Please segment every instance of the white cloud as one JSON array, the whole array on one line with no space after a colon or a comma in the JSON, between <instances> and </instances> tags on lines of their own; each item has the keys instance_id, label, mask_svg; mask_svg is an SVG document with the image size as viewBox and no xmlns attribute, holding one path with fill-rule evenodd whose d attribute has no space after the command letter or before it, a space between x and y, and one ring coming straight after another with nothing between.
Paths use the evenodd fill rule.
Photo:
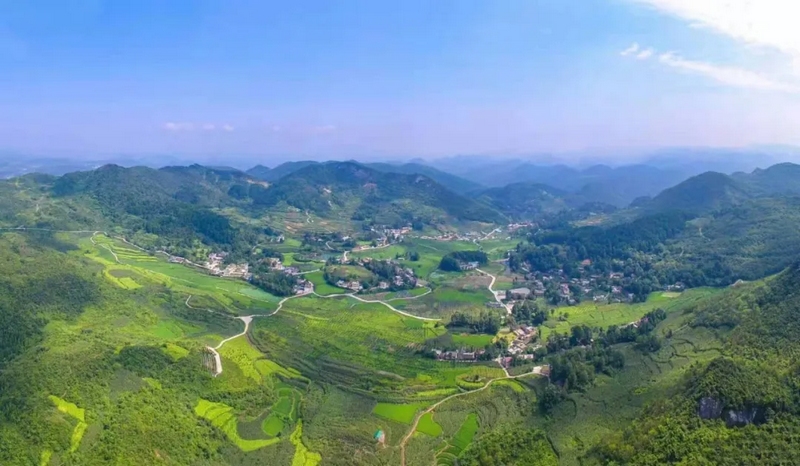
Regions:
<instances>
[{"instance_id":1,"label":"white cloud","mask_svg":"<svg viewBox=\"0 0 800 466\"><path fill-rule=\"evenodd\" d=\"M796 11L791 0L630 0L636 3L648 5L668 14L684 19L696 27L704 27L748 45L767 48L779 51L791 58L795 65L795 72L800 73L800 29L797 25Z\"/></svg>"},{"instance_id":2,"label":"white cloud","mask_svg":"<svg viewBox=\"0 0 800 466\"><path fill-rule=\"evenodd\" d=\"M745 69L721 66L705 62L688 60L676 55L673 51L659 56L659 61L663 64L687 72L704 76L725 84L737 87L772 91L793 92L800 92L799 86L774 80L767 76Z\"/></svg>"},{"instance_id":3,"label":"white cloud","mask_svg":"<svg viewBox=\"0 0 800 466\"><path fill-rule=\"evenodd\" d=\"M620 52L620 55L625 56L627 56L635 53L639 51L639 47L638 43L634 42L629 47L625 49Z\"/></svg>"},{"instance_id":4,"label":"white cloud","mask_svg":"<svg viewBox=\"0 0 800 466\"><path fill-rule=\"evenodd\" d=\"M210 131L212 131L216 129L216 125L208 123L203 125L203 130Z\"/></svg>"},{"instance_id":5,"label":"white cloud","mask_svg":"<svg viewBox=\"0 0 800 466\"><path fill-rule=\"evenodd\" d=\"M181 131L191 131L195 128L193 123L179 122L168 122L163 125L163 128L167 130L176 132Z\"/></svg>"},{"instance_id":6,"label":"white cloud","mask_svg":"<svg viewBox=\"0 0 800 466\"><path fill-rule=\"evenodd\" d=\"M270 129L271 129L272 132L280 132L282 131L282 127L278 125L272 125Z\"/></svg>"},{"instance_id":7,"label":"white cloud","mask_svg":"<svg viewBox=\"0 0 800 466\"><path fill-rule=\"evenodd\" d=\"M228 132L230 132L234 131L234 127L232 125L228 124L224 124L220 127L225 131Z\"/></svg>"},{"instance_id":8,"label":"white cloud","mask_svg":"<svg viewBox=\"0 0 800 466\"><path fill-rule=\"evenodd\" d=\"M637 54L635 58L639 60L642 60L647 59L653 55L654 51L651 47L646 49L642 50Z\"/></svg>"}]
</instances>

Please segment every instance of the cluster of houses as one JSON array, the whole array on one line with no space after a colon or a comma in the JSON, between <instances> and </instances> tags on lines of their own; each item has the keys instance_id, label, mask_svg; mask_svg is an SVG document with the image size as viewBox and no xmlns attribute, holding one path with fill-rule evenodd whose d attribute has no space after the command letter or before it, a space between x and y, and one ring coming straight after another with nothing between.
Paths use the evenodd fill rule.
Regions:
<instances>
[{"instance_id":1,"label":"cluster of houses","mask_svg":"<svg viewBox=\"0 0 800 466\"><path fill-rule=\"evenodd\" d=\"M444 361L471 362L476 362L480 356L484 354L486 350L468 351L461 350L449 351L442 351L437 349L433 351L437 360Z\"/></svg>"},{"instance_id":2,"label":"cluster of houses","mask_svg":"<svg viewBox=\"0 0 800 466\"><path fill-rule=\"evenodd\" d=\"M513 331L514 339L508 349L508 353L512 355L519 355L525 351L531 341L538 336L538 331L535 327L529 326L521 326ZM521 355L523 359L527 356L533 356L532 354L530 355Z\"/></svg>"},{"instance_id":3,"label":"cluster of houses","mask_svg":"<svg viewBox=\"0 0 800 466\"><path fill-rule=\"evenodd\" d=\"M391 278L387 277L378 283L377 288L381 290L387 290L393 287L396 288L408 289L417 287L418 279L413 270L408 267L402 267L397 261L391 260L386 261L393 266L394 274ZM374 259L367 257L363 258L352 259L349 263L351 265L356 265L369 268L369 265ZM348 289L354 289L349 286L342 286L336 285ZM350 284L355 286L356 282L344 283L346 285ZM362 285L358 284L360 290Z\"/></svg>"},{"instance_id":4,"label":"cluster of houses","mask_svg":"<svg viewBox=\"0 0 800 466\"><path fill-rule=\"evenodd\" d=\"M299 278L297 282L293 288L293 292L297 295L301 295L310 294L314 292L314 286L312 282L303 278Z\"/></svg>"},{"instance_id":5,"label":"cluster of houses","mask_svg":"<svg viewBox=\"0 0 800 466\"><path fill-rule=\"evenodd\" d=\"M282 272L288 275L296 275L300 274L300 269L296 267L290 266L285 266L280 259L276 258L267 258L268 265L270 270Z\"/></svg>"},{"instance_id":6,"label":"cluster of houses","mask_svg":"<svg viewBox=\"0 0 800 466\"><path fill-rule=\"evenodd\" d=\"M578 303L578 298L587 299L591 298L595 302L606 302L613 303L633 301L634 295L624 293L623 286L633 278L626 278L622 273L614 272L610 273L606 276L601 274L594 274L577 278L570 278L565 275L562 269L545 272L532 272L525 275L532 289L531 294L536 297L545 297L550 298L554 296L560 301L572 305ZM582 263L582 266L589 265L591 261L587 260Z\"/></svg>"},{"instance_id":7,"label":"cluster of houses","mask_svg":"<svg viewBox=\"0 0 800 466\"><path fill-rule=\"evenodd\" d=\"M407 226L397 229L384 229L383 232L388 241L395 242L399 242L403 240L404 236L411 232L412 230L411 226Z\"/></svg>"},{"instance_id":8,"label":"cluster of houses","mask_svg":"<svg viewBox=\"0 0 800 466\"><path fill-rule=\"evenodd\" d=\"M249 272L249 264L245 263L224 265L224 260L227 254L223 252L223 253L210 253L204 266L212 275L233 278L249 279L251 275Z\"/></svg>"},{"instance_id":9,"label":"cluster of houses","mask_svg":"<svg viewBox=\"0 0 800 466\"><path fill-rule=\"evenodd\" d=\"M341 279L336 282L336 286L344 289L348 289L352 291L357 292L361 291L363 288L362 284L358 281L355 280L351 281L346 281Z\"/></svg>"}]
</instances>

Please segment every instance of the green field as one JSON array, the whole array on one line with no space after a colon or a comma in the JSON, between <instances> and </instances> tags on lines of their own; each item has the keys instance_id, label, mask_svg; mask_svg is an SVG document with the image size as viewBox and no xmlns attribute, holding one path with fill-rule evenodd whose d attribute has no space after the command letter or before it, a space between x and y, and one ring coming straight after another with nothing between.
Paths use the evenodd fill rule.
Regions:
<instances>
[{"instance_id":1,"label":"green field","mask_svg":"<svg viewBox=\"0 0 800 466\"><path fill-rule=\"evenodd\" d=\"M599 305L591 302L584 302L574 306L556 308L555 312L545 324L540 327L542 339L546 339L551 332L566 333L574 326L583 325L606 328L611 325L623 325L639 319L647 313L657 308L663 308L666 312L682 309L719 291L714 289L705 288L689 289L678 296L661 292L652 293L645 303L628 304L623 303ZM558 316L566 316L566 320L558 320Z\"/></svg>"},{"instance_id":2,"label":"green field","mask_svg":"<svg viewBox=\"0 0 800 466\"><path fill-rule=\"evenodd\" d=\"M417 412L421 406L418 404L401 404L379 403L373 408L373 413L377 416L390 420L405 424L411 424Z\"/></svg>"},{"instance_id":3,"label":"green field","mask_svg":"<svg viewBox=\"0 0 800 466\"><path fill-rule=\"evenodd\" d=\"M441 435L443 431L441 426L433 419L433 413L427 413L421 417L416 431L423 433L432 437L437 437Z\"/></svg>"},{"instance_id":4,"label":"green field","mask_svg":"<svg viewBox=\"0 0 800 466\"><path fill-rule=\"evenodd\" d=\"M169 287L175 291L195 296L204 296L214 301L219 309L234 314L241 313L243 309L266 311L274 310L281 299L252 286L243 280L220 278L209 275L204 272L188 266L168 262L162 257L157 258L141 252L120 254L116 251L131 251L123 242L97 234L94 238L95 245L87 238L82 239L80 243L87 256L103 264L107 272L105 276L116 285L126 289L134 289L150 283L157 283ZM116 254L121 263L114 258L112 251Z\"/></svg>"},{"instance_id":5,"label":"green field","mask_svg":"<svg viewBox=\"0 0 800 466\"><path fill-rule=\"evenodd\" d=\"M451 444L461 450L466 449L472 441L479 428L477 416L475 413L470 413L466 419L452 439Z\"/></svg>"},{"instance_id":6,"label":"green field","mask_svg":"<svg viewBox=\"0 0 800 466\"><path fill-rule=\"evenodd\" d=\"M453 334L452 339L454 343L468 347L478 348L482 348L487 345L491 344L494 339L494 335L470 334Z\"/></svg>"},{"instance_id":7,"label":"green field","mask_svg":"<svg viewBox=\"0 0 800 466\"><path fill-rule=\"evenodd\" d=\"M324 296L335 294L346 293L350 291L330 285L326 282L322 271L317 272L311 272L303 276L314 284L314 291L318 294Z\"/></svg>"},{"instance_id":8,"label":"green field","mask_svg":"<svg viewBox=\"0 0 800 466\"><path fill-rule=\"evenodd\" d=\"M208 420L213 425L223 431L232 442L243 451L247 452L252 451L272 445L280 441L278 438L270 439L262 439L252 440L244 439L239 436L237 425L237 420L233 412L233 408L223 403L216 403L200 399L194 409L196 414L201 417Z\"/></svg>"}]
</instances>

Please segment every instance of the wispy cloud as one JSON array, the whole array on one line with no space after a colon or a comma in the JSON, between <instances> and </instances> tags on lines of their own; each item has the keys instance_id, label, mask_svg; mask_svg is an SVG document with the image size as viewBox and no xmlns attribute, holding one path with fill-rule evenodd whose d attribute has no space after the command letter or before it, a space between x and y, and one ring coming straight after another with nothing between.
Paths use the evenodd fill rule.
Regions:
<instances>
[{"instance_id":1,"label":"wispy cloud","mask_svg":"<svg viewBox=\"0 0 800 466\"><path fill-rule=\"evenodd\" d=\"M639 47L638 43L634 42L629 47L625 49L620 52L620 55L625 56L631 55L638 52L639 51Z\"/></svg>"},{"instance_id":2,"label":"wispy cloud","mask_svg":"<svg viewBox=\"0 0 800 466\"><path fill-rule=\"evenodd\" d=\"M217 125L208 123L203 125L203 130L208 131L212 131L216 129L216 126Z\"/></svg>"},{"instance_id":3,"label":"wispy cloud","mask_svg":"<svg viewBox=\"0 0 800 466\"><path fill-rule=\"evenodd\" d=\"M792 3L785 0L631 0L637 3L649 5L667 13L685 19L694 25L710 28L717 32L747 43L775 48L800 58L800 31L797 27L796 15L789 14L787 7Z\"/></svg>"},{"instance_id":4,"label":"wispy cloud","mask_svg":"<svg viewBox=\"0 0 800 466\"><path fill-rule=\"evenodd\" d=\"M182 131L192 131L194 128L194 124L185 122L168 122L163 125L164 129L175 132Z\"/></svg>"},{"instance_id":5,"label":"wispy cloud","mask_svg":"<svg viewBox=\"0 0 800 466\"><path fill-rule=\"evenodd\" d=\"M794 64L794 72L800 76L800 30L797 26L796 15L790 13L795 11L789 7L794 3L786 0L629 0L635 3L648 5L667 14L683 19L693 26L708 29L731 38L742 44L774 50L786 55Z\"/></svg>"},{"instance_id":6,"label":"wispy cloud","mask_svg":"<svg viewBox=\"0 0 800 466\"><path fill-rule=\"evenodd\" d=\"M729 86L759 90L796 93L800 91L800 29L796 25L792 15L786 14L786 0L628 0L634 3L647 5L666 14L685 20L690 26L704 28L734 39L737 43L774 50L784 55L795 65L796 79L776 76L772 71L753 65L745 68L683 58L675 52L662 53L657 59L660 63L684 72L700 75ZM621 54L625 56L630 55L642 61L654 55L654 49L641 49L635 43Z\"/></svg>"},{"instance_id":7,"label":"wispy cloud","mask_svg":"<svg viewBox=\"0 0 800 466\"><path fill-rule=\"evenodd\" d=\"M777 81L769 77L746 69L722 66L700 61L694 61L685 59L672 52L659 55L659 62L682 71L704 76L724 84L737 87L772 91L791 92L800 92L800 88L796 85Z\"/></svg>"},{"instance_id":8,"label":"wispy cloud","mask_svg":"<svg viewBox=\"0 0 800 466\"><path fill-rule=\"evenodd\" d=\"M223 131L230 132L234 131L234 127L232 125L228 124L224 124L221 127Z\"/></svg>"}]
</instances>

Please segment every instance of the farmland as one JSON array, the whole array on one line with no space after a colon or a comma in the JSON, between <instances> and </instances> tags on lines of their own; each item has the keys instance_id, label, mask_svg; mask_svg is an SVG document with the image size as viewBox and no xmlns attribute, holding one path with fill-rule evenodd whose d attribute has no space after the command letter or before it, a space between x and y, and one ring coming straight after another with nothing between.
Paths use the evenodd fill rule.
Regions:
<instances>
[{"instance_id":1,"label":"farmland","mask_svg":"<svg viewBox=\"0 0 800 466\"><path fill-rule=\"evenodd\" d=\"M430 464L451 465L485 434L509 426L537 427L546 431L565 464L576 464L587 449L575 437L591 445L633 417L644 404L664 394L691 362L705 361L717 353L714 335L686 327L680 311L717 293L709 288L675 293L653 293L646 303L557 307L540 328L543 339L553 332L567 333L573 325L604 327L628 323L659 307L669 316L658 331L672 330L675 336L657 353L646 356L626 347L626 368L614 376L602 374L582 393L573 394L545 417L536 403L545 381L538 376L499 380L508 376L496 361L440 361L425 352L439 344L474 350L492 346L500 335L511 335L507 326L494 335L445 326L452 314L505 316L505 312L486 308L494 299L487 289L489 278L478 272L438 272L438 261L448 251L474 249L473 243L413 239L391 247L357 252L352 256L393 259L410 251L420 251L419 261L403 260L428 283L410 290L358 296L372 303L338 295L345 291L325 283L321 270L304 275L315 285L315 294L280 299L241 280L212 276L195 267L167 262L165 254L151 255L110 236L65 234L61 238L77 245L64 256L83 264L99 286L102 301L86 308L77 319L52 319L45 329L49 346L40 356L40 364L57 372L61 358L75 360L92 357L103 360L64 377L70 384L53 383L48 389L50 412L58 414L65 447L36 450L37 459L90 462L103 428L96 414L113 405L114 432L120 435L146 415L188 436L191 442L234 464L258 463L315 466L337 458L358 457L356 464L402 464ZM215 378L204 364L205 346L218 347L223 371ZM365 279L371 273L358 265L334 265L331 272ZM485 268L499 275L496 289L511 287L514 279L499 262ZM99 377L109 388L107 393L85 392L88 382L77 382L76 377ZM509 241L481 242L492 258L500 258ZM292 238L281 244L289 264L300 243ZM169 441L155 442L160 456L182 451ZM385 446L376 445L373 436L378 429L385 433ZM529 372L530 365L508 368L511 375ZM186 454L186 464L202 464L200 457ZM240 316L253 316L246 333ZM381 303L388 303L411 316L392 311ZM158 435L167 440L171 434L161 430Z\"/></svg>"}]
</instances>

